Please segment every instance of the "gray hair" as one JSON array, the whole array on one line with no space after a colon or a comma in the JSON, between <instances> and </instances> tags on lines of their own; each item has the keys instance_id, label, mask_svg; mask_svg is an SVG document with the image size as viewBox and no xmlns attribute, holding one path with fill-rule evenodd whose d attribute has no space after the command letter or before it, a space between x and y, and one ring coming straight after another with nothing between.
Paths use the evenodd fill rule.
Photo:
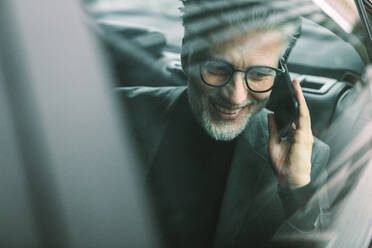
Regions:
<instances>
[{"instance_id":1,"label":"gray hair","mask_svg":"<svg viewBox=\"0 0 372 248\"><path fill-rule=\"evenodd\" d=\"M280 29L284 36L284 45L282 53L283 56L288 46L293 45L296 38L301 25L300 20L297 13L290 11L292 6L294 5L294 1L288 0L182 0L184 7L180 9L183 13L183 25L185 30L183 44L183 56L201 52L210 47L211 43L216 43L223 42L236 35L244 33L249 33L253 31L261 31L276 29Z\"/></svg>"}]
</instances>

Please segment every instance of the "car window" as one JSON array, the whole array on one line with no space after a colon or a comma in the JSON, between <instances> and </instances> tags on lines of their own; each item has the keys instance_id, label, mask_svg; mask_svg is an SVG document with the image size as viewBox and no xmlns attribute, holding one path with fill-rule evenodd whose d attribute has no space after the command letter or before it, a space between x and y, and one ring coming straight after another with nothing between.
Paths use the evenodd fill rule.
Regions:
<instances>
[{"instance_id":1,"label":"car window","mask_svg":"<svg viewBox=\"0 0 372 248\"><path fill-rule=\"evenodd\" d=\"M366 67L370 62L370 46L367 34L363 27L355 1L325 1L316 0L312 1L302 1L302 6L286 6L292 10L291 15L283 17L289 19L301 15L301 35L289 56L288 67L292 77L299 79L310 111L312 134L331 146L329 172L333 202L336 206L339 202L337 196L342 198L348 194L334 193L339 189L346 186L340 186L341 177L336 177L336 171L345 166L346 161L350 161L351 157L342 157L346 160L341 165L338 158L345 147L345 139L340 138L345 128L362 128L369 122L361 120L365 118L369 120L368 110L370 97L365 94L357 104L353 104L362 92L361 79ZM189 79L181 65L181 50L184 33L182 22L181 1L141 1L98 0L85 2L88 12L101 31L97 34L103 42L117 79L112 86L125 91L127 86L143 87L186 86ZM232 77L230 65L221 69L210 66L198 75L208 84L223 84ZM221 21L212 14L209 19L205 13L198 13L197 6L192 17L200 18L200 29L207 29ZM244 1L233 1L225 7L238 12L240 7L244 11ZM208 6L211 12L226 3L222 1ZM196 41L194 47L202 46L203 41ZM351 174L358 174L353 167ZM370 3L366 1L368 12ZM357 179L349 183L357 184ZM352 120L345 123L345 119ZM144 108L148 108L144 102Z\"/></svg>"},{"instance_id":2,"label":"car window","mask_svg":"<svg viewBox=\"0 0 372 248\"><path fill-rule=\"evenodd\" d=\"M0 5L0 110L0 189L2 200L0 218L4 228L0 230L0 247L260 247L264 247L370 248L372 244L371 172L372 106L372 64L371 0L133 0L89 0L41 1L4 0Z\"/></svg>"}]
</instances>

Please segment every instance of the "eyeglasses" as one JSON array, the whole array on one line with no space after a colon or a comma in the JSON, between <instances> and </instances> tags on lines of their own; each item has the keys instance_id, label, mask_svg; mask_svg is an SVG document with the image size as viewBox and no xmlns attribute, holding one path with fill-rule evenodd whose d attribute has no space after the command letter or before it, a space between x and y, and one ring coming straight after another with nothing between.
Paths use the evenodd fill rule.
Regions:
<instances>
[{"instance_id":1,"label":"eyeglasses","mask_svg":"<svg viewBox=\"0 0 372 248\"><path fill-rule=\"evenodd\" d=\"M259 93L263 93L271 90L274 84L275 78L277 75L285 72L284 68L280 62L279 64L282 69L274 68L267 66L253 66L246 69L247 70L235 69L229 62L219 59L215 58L211 58L203 61L200 65L200 75L203 82L208 85L212 87L222 87L228 84L232 78L235 72L243 72L246 85L252 92Z\"/></svg>"}]
</instances>

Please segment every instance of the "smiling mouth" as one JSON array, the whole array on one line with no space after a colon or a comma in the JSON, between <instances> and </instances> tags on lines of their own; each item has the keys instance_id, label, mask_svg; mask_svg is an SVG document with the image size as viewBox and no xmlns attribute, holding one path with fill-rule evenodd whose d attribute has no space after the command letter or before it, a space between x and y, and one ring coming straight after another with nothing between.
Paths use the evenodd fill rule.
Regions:
<instances>
[{"instance_id":1,"label":"smiling mouth","mask_svg":"<svg viewBox=\"0 0 372 248\"><path fill-rule=\"evenodd\" d=\"M219 105L215 104L216 109L220 112L227 114L236 114L242 110L244 108L237 108L231 109L224 107L223 107Z\"/></svg>"},{"instance_id":2,"label":"smiling mouth","mask_svg":"<svg viewBox=\"0 0 372 248\"><path fill-rule=\"evenodd\" d=\"M220 119L229 120L234 120L238 118L243 109L247 108L250 105L246 105L242 107L234 108L228 108L214 103L212 104L217 113L217 114Z\"/></svg>"}]
</instances>

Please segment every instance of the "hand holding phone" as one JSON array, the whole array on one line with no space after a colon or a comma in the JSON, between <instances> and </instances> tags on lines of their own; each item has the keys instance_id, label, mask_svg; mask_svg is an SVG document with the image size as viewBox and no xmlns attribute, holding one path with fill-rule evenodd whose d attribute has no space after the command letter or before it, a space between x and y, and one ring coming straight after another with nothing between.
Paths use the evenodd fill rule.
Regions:
<instances>
[{"instance_id":1,"label":"hand holding phone","mask_svg":"<svg viewBox=\"0 0 372 248\"><path fill-rule=\"evenodd\" d=\"M291 132L291 136L290 139L282 139L284 133L280 134L276 119L279 117L278 110L276 113L268 115L269 140L268 145L268 150L273 167L278 174L279 183L285 187L288 187L292 189L304 186L310 182L311 162L312 147L314 140L311 129L311 122L309 110L302 92L301 87L298 81L294 80L292 84L293 90L297 100L298 118L295 126L291 127L291 122L286 119L287 123L290 123L287 127Z\"/></svg>"},{"instance_id":2,"label":"hand holding phone","mask_svg":"<svg viewBox=\"0 0 372 248\"><path fill-rule=\"evenodd\" d=\"M293 36L293 39L282 58L279 60L279 66L284 72L280 73L276 76L270 98L267 107L275 113L268 116L269 139L268 150L272 164L278 174L279 183L292 189L304 186L310 182L311 166L311 160L312 148L314 140L311 129L311 123L309 110L302 92L299 82L295 81L292 83L286 63L290 53L301 33L300 25L297 31ZM291 130L291 139L281 139L287 137ZM295 128L290 127L294 121L296 123Z\"/></svg>"},{"instance_id":3,"label":"hand holding phone","mask_svg":"<svg viewBox=\"0 0 372 248\"><path fill-rule=\"evenodd\" d=\"M275 79L271 95L268 103L267 108L273 111L276 125L279 133L281 137L286 137L289 133L292 123L297 121L299 114L298 104L292 84L292 82L286 63L281 59L280 65L284 71L283 73L277 75Z\"/></svg>"}]
</instances>

